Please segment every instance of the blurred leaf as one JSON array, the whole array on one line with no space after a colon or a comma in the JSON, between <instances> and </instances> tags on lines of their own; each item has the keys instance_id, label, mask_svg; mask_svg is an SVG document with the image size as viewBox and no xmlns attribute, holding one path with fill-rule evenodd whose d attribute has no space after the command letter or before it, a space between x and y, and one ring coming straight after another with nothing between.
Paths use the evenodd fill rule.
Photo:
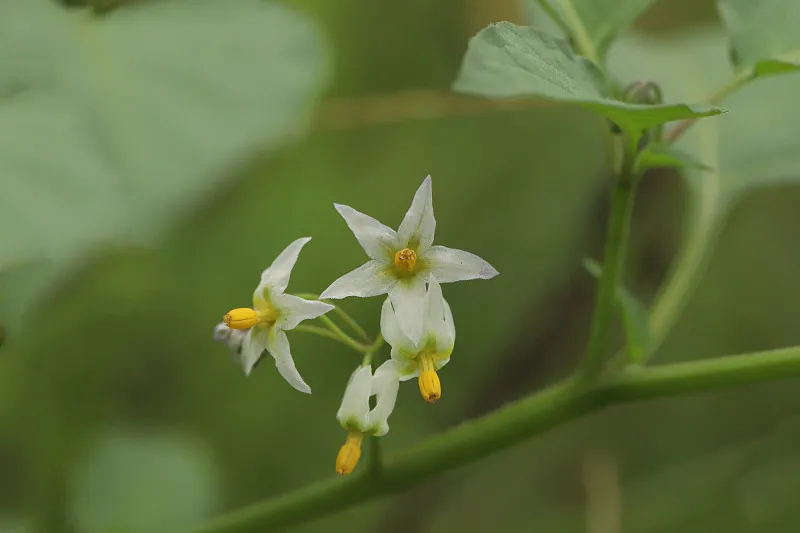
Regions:
<instances>
[{"instance_id":1,"label":"blurred leaf","mask_svg":"<svg viewBox=\"0 0 800 533\"><path fill-rule=\"evenodd\" d=\"M796 512L796 496L800 490L800 458L796 454L787 458L775 459L750 471L739 483L739 496L743 511L750 521L757 524L773 520L784 514Z\"/></svg>"},{"instance_id":2,"label":"blurred leaf","mask_svg":"<svg viewBox=\"0 0 800 533\"><path fill-rule=\"evenodd\" d=\"M573 35L584 33L588 40L595 48L600 58L604 57L609 47L619 32L624 30L631 26L639 16L645 12L655 0L537 0L546 4L559 15L561 19L572 31Z\"/></svg>"},{"instance_id":3,"label":"blurred leaf","mask_svg":"<svg viewBox=\"0 0 800 533\"><path fill-rule=\"evenodd\" d=\"M78 530L84 533L105 533L109 531L124 531L130 533L146 533L171 532L185 529L204 519L216 511L219 499L216 488L218 482L211 458L191 442L163 435L146 437L116 436L104 440L76 476L71 510Z\"/></svg>"},{"instance_id":4,"label":"blurred leaf","mask_svg":"<svg viewBox=\"0 0 800 533\"><path fill-rule=\"evenodd\" d=\"M257 150L272 149L303 129L302 124L311 97L317 92L326 69L318 35L306 21L284 7L255 0L181 2L172 0L125 7L102 19L85 10L67 11L46 0L3 3L0 7L0 48L16 51L0 59L0 182L4 206L0 214L0 224L6 229L0 237L0 269L27 259L43 258L70 265L96 243L115 240L152 241L193 203L203 198L237 163Z\"/></svg>"},{"instance_id":5,"label":"blurred leaf","mask_svg":"<svg viewBox=\"0 0 800 533\"><path fill-rule=\"evenodd\" d=\"M637 165L641 171L653 168L662 168L666 167L681 168L692 168L702 170L713 170L712 168L704 164L691 155L666 145L652 144L639 153Z\"/></svg>"},{"instance_id":6,"label":"blurred leaf","mask_svg":"<svg viewBox=\"0 0 800 533\"><path fill-rule=\"evenodd\" d=\"M566 41L555 39L537 29L502 22L488 26L471 39L461 70L454 86L455 91L495 98L507 98L535 96L558 101L575 103L591 109L610 119L626 130L638 132L664 123L684 118L696 118L719 114L720 110L712 107L681 104L640 105L630 104L614 99L611 88L598 68L586 58L574 54Z\"/></svg>"},{"instance_id":7,"label":"blurred leaf","mask_svg":"<svg viewBox=\"0 0 800 533\"><path fill-rule=\"evenodd\" d=\"M797 180L800 175L800 155L795 141L800 133L800 107L796 103L796 96L800 90L800 76L792 74L766 78L747 85L724 101L732 111L717 120L696 123L675 144L676 148L690 154L715 170L701 172L687 167L682 172L690 193L684 212L686 236L668 278L650 309L652 350L657 349L676 322L712 255L715 243L730 208L738 198L755 187ZM708 30L685 34L676 39L660 40L637 38L621 39L609 58L614 71L628 77L657 79L666 94L688 99L701 99L729 84L734 74L727 59L727 44L721 32Z\"/></svg>"},{"instance_id":8,"label":"blurred leaf","mask_svg":"<svg viewBox=\"0 0 800 533\"><path fill-rule=\"evenodd\" d=\"M732 50L731 59L738 70L751 70L755 76L768 75L796 71L800 66L800 4L797 0L717 0L720 14L730 34Z\"/></svg>"},{"instance_id":9,"label":"blurred leaf","mask_svg":"<svg viewBox=\"0 0 800 533\"><path fill-rule=\"evenodd\" d=\"M22 519L16 518L0 517L0 533L27 533L33 530L27 521Z\"/></svg>"},{"instance_id":10,"label":"blurred leaf","mask_svg":"<svg viewBox=\"0 0 800 533\"><path fill-rule=\"evenodd\" d=\"M747 85L724 101L731 112L712 121L704 121L695 125L674 147L717 171L698 173L687 167L686 176L693 190L698 191L702 188L715 195L712 203L722 216L731 202L753 187L794 181L800 178L800 155L796 141L800 133L800 108L797 104L797 96L800 92L800 73L768 78ZM701 98L725 84L734 74L726 61L727 47L724 36L718 31L703 31L668 40L637 38L624 38L612 54L613 66L627 76L657 77L666 94L673 94L680 98Z\"/></svg>"},{"instance_id":11,"label":"blurred leaf","mask_svg":"<svg viewBox=\"0 0 800 533\"><path fill-rule=\"evenodd\" d=\"M621 314L627 342L629 359L634 363L640 363L648 352L650 343L649 313L646 307L620 284L616 291L616 299ZM584 258L584 266L591 275L599 279L602 273L602 265L592 258Z\"/></svg>"}]
</instances>

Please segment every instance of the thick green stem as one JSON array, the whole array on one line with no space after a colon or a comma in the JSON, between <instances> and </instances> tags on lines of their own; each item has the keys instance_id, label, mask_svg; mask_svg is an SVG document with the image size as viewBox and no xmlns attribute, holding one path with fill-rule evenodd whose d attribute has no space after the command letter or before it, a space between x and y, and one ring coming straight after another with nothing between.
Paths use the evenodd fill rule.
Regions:
<instances>
[{"instance_id":1,"label":"thick green stem","mask_svg":"<svg viewBox=\"0 0 800 533\"><path fill-rule=\"evenodd\" d=\"M625 252L636 189L636 177L634 173L638 136L626 136L626 142L620 174L613 188L608 226L606 236L603 267L596 299L586 356L580 374L587 379L593 377L602 369L606 359L611 329L616 308L615 299Z\"/></svg>"},{"instance_id":2,"label":"thick green stem","mask_svg":"<svg viewBox=\"0 0 800 533\"><path fill-rule=\"evenodd\" d=\"M288 526L308 521L384 495L400 492L420 481L480 459L568 421L615 404L628 403L645 399L703 392L800 376L800 346L784 349L645 368L630 369L620 374L602 379L586 386L576 387L574 381L566 381L508 405L490 414L448 430L394 457L383 466L378 476L369 468L346 478L333 478L274 499L267 500L228 514L194 530L194 533L263 533L269 531L282 531Z\"/></svg>"}]
</instances>

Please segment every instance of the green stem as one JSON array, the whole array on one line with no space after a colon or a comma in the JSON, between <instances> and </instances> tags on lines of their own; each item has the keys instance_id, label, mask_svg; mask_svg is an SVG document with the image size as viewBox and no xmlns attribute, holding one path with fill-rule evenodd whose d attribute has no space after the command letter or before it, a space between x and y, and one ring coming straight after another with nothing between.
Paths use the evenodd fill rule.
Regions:
<instances>
[{"instance_id":1,"label":"green stem","mask_svg":"<svg viewBox=\"0 0 800 533\"><path fill-rule=\"evenodd\" d=\"M375 353L381 348L384 343L384 337L379 333L372 345L371 344L365 353L362 361L362 365L371 365Z\"/></svg>"},{"instance_id":2,"label":"green stem","mask_svg":"<svg viewBox=\"0 0 800 533\"><path fill-rule=\"evenodd\" d=\"M292 331L297 331L314 334L335 340L347 346L355 349L353 345L349 342L332 331L328 329L316 326L302 324L295 327ZM357 351L363 352L362 348Z\"/></svg>"},{"instance_id":3,"label":"green stem","mask_svg":"<svg viewBox=\"0 0 800 533\"><path fill-rule=\"evenodd\" d=\"M586 356L581 373L583 377L592 378L602 369L607 356L608 343L616 308L615 299L626 246L636 187L636 177L634 170L639 136L626 134L626 141L620 173L613 189L605 246L603 265L593 316Z\"/></svg>"},{"instance_id":4,"label":"green stem","mask_svg":"<svg viewBox=\"0 0 800 533\"><path fill-rule=\"evenodd\" d=\"M562 12L564 17L564 21L570 28L569 34L571 35L574 41L576 50L582 55L597 65L601 67L601 62L596 49L582 21L571 0L558 0Z\"/></svg>"},{"instance_id":5,"label":"green stem","mask_svg":"<svg viewBox=\"0 0 800 533\"><path fill-rule=\"evenodd\" d=\"M334 306L333 312L339 315L342 320L365 342L370 342L370 337L355 319L340 307L334 304L329 300L324 300L324 302ZM314 293L299 293L295 295L305 299L318 299L318 295Z\"/></svg>"},{"instance_id":6,"label":"green stem","mask_svg":"<svg viewBox=\"0 0 800 533\"><path fill-rule=\"evenodd\" d=\"M459 425L399 454L386 463L378 478L368 469L344 479L333 478L228 514L194 530L194 533L260 533L268 531L282 531L288 526L308 521L384 495L400 492L418 482L482 458L556 426L611 405L628 403L646 399L710 391L800 376L800 346L790 348L645 368L636 368L598 381L585 387L576 387L572 381L566 381L508 405L481 418Z\"/></svg>"},{"instance_id":7,"label":"green stem","mask_svg":"<svg viewBox=\"0 0 800 533\"><path fill-rule=\"evenodd\" d=\"M570 36L572 32L570 28L556 11L550 4L548 0L538 0L537 4L538 3L542 9L548 16L562 31L566 36Z\"/></svg>"},{"instance_id":8,"label":"green stem","mask_svg":"<svg viewBox=\"0 0 800 533\"><path fill-rule=\"evenodd\" d=\"M328 317L326 315L322 315L316 318L322 322L328 329L336 335L341 342L362 353L367 353L370 348L371 347L357 341L348 335L340 328Z\"/></svg>"}]
</instances>

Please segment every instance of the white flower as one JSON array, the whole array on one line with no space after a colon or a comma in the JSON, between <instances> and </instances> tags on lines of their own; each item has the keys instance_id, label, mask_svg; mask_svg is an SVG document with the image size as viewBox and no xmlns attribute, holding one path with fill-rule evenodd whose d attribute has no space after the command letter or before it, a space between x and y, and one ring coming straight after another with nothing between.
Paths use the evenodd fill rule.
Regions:
<instances>
[{"instance_id":1,"label":"white flower","mask_svg":"<svg viewBox=\"0 0 800 533\"><path fill-rule=\"evenodd\" d=\"M392 348L390 357L397 363L394 368L398 374L398 379L404 381L417 376L421 394L426 401L433 403L441 397L441 386L437 371L449 362L455 341L455 326L450 306L443 298L440 284L434 278L430 281L424 300L422 317L423 321L423 336L415 342L407 336L400 327L397 313L389 297L384 303L381 316L381 333Z\"/></svg>"},{"instance_id":2,"label":"white flower","mask_svg":"<svg viewBox=\"0 0 800 533\"><path fill-rule=\"evenodd\" d=\"M436 225L433 212L431 179L429 175L416 192L412 204L396 232L373 218L344 205L334 204L371 260L367 263L337 279L321 294L320 299L337 299L351 296L368 297L388 293L402 330L410 339L417 340L422 336L422 321L425 284L428 279L435 279L441 283L480 278L489 279L499 274L488 262L475 255L465 251L432 245Z\"/></svg>"},{"instance_id":3,"label":"white flower","mask_svg":"<svg viewBox=\"0 0 800 533\"><path fill-rule=\"evenodd\" d=\"M223 319L226 326L238 330L248 330L241 342L241 363L247 376L266 349L275 360L277 369L287 382L300 392L311 393L311 389L301 377L295 366L285 331L295 328L300 322L321 316L335 307L319 301L308 300L285 293L292 271L302 247L312 239L307 237L293 241L262 274L260 282L253 294L253 308L241 308L230 311Z\"/></svg>"},{"instance_id":4,"label":"white flower","mask_svg":"<svg viewBox=\"0 0 800 533\"><path fill-rule=\"evenodd\" d=\"M389 430L388 419L394 408L399 387L397 362L390 359L382 364L373 375L370 364L359 366L351 375L345 390L340 408L337 413L337 417L342 427L348 431L348 438L337 456L336 469L339 474L350 474L360 459L362 442L365 435L384 436ZM375 408L370 409L369 400L372 395L377 396Z\"/></svg>"}]
</instances>

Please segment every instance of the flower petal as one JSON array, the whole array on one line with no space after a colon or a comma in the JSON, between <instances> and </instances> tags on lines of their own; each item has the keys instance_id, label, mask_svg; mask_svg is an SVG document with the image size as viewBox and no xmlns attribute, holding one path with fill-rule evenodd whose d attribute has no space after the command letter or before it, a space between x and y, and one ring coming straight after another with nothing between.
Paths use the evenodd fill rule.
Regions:
<instances>
[{"instance_id":1,"label":"flower petal","mask_svg":"<svg viewBox=\"0 0 800 533\"><path fill-rule=\"evenodd\" d=\"M285 248L276 258L270 266L262 273L260 286L263 285L273 289L271 293L283 293L288 285L292 270L304 245L310 241L312 237L304 237L294 241Z\"/></svg>"},{"instance_id":2,"label":"flower petal","mask_svg":"<svg viewBox=\"0 0 800 533\"><path fill-rule=\"evenodd\" d=\"M400 226L397 233L401 246L410 246L416 248L418 254L423 253L430 247L433 242L436 224L433 211L432 200L432 186L431 177L427 176L416 192L413 201Z\"/></svg>"},{"instance_id":3,"label":"flower petal","mask_svg":"<svg viewBox=\"0 0 800 533\"><path fill-rule=\"evenodd\" d=\"M277 369L281 375L292 387L301 392L311 394L311 389L298 372L296 368L290 351L290 347L288 339L285 333L279 327L271 327L267 339L267 349L275 360Z\"/></svg>"},{"instance_id":4,"label":"flower petal","mask_svg":"<svg viewBox=\"0 0 800 533\"><path fill-rule=\"evenodd\" d=\"M376 260L372 260L337 279L320 295L320 299L341 299L349 296L368 297L385 294L397 283L396 279L387 273L387 268L384 262Z\"/></svg>"},{"instance_id":5,"label":"flower petal","mask_svg":"<svg viewBox=\"0 0 800 533\"><path fill-rule=\"evenodd\" d=\"M450 351L453 349L456 337L456 333L454 321L450 305L446 300L444 300L445 314L445 328L446 332L443 340L447 340Z\"/></svg>"},{"instance_id":6,"label":"flower petal","mask_svg":"<svg viewBox=\"0 0 800 533\"><path fill-rule=\"evenodd\" d=\"M388 259L393 257L395 252L400 248L396 232L375 219L348 206L340 204L333 204L336 209L344 219L363 249L371 259Z\"/></svg>"},{"instance_id":7,"label":"flower petal","mask_svg":"<svg viewBox=\"0 0 800 533\"><path fill-rule=\"evenodd\" d=\"M280 315L277 326L284 330L290 330L297 326L302 321L316 318L334 309L333 305L319 301L313 300L308 300L289 294L282 294L275 297L273 302Z\"/></svg>"},{"instance_id":8,"label":"flower petal","mask_svg":"<svg viewBox=\"0 0 800 533\"><path fill-rule=\"evenodd\" d=\"M372 380L372 388L371 393L377 396L375 406L369 413L369 424L375 436L384 436L389 430L388 419L394 409L399 388L399 364L395 361L390 359L386 361L376 370Z\"/></svg>"},{"instance_id":9,"label":"flower petal","mask_svg":"<svg viewBox=\"0 0 800 533\"><path fill-rule=\"evenodd\" d=\"M418 275L410 278L398 281L389 291L389 296L400 328L403 332L415 345L419 343L423 334L425 299L425 280L423 276Z\"/></svg>"},{"instance_id":10,"label":"flower petal","mask_svg":"<svg viewBox=\"0 0 800 533\"><path fill-rule=\"evenodd\" d=\"M430 278L426 297L426 308L425 329L435 337L437 346L437 351L442 352L451 351L454 343L454 326L452 320L452 313L448 303L444 300L440 284L435 278Z\"/></svg>"},{"instance_id":11,"label":"flower petal","mask_svg":"<svg viewBox=\"0 0 800 533\"><path fill-rule=\"evenodd\" d=\"M395 347L392 347L391 354L391 359L398 364L398 372L400 381L406 381L419 375L419 365L416 359L410 358L409 353ZM416 357L417 353L413 353L413 357Z\"/></svg>"},{"instance_id":12,"label":"flower petal","mask_svg":"<svg viewBox=\"0 0 800 533\"><path fill-rule=\"evenodd\" d=\"M369 402L372 385L372 373L370 365L361 365L351 375L345 389L341 404L336 416L342 426L346 429L355 429L361 431L366 430L368 423L368 418L370 409Z\"/></svg>"},{"instance_id":13,"label":"flower petal","mask_svg":"<svg viewBox=\"0 0 800 533\"><path fill-rule=\"evenodd\" d=\"M403 331L400 326L391 302L389 297L384 302L382 307L380 323L381 333L385 340L394 348L398 348L400 352L409 353L416 352L416 343L413 343Z\"/></svg>"},{"instance_id":14,"label":"flower petal","mask_svg":"<svg viewBox=\"0 0 800 533\"><path fill-rule=\"evenodd\" d=\"M263 331L257 331L251 328L247 333L243 340L241 352L241 362L245 375L249 376L252 370L260 360L263 352L266 348L266 336Z\"/></svg>"},{"instance_id":15,"label":"flower petal","mask_svg":"<svg viewBox=\"0 0 800 533\"><path fill-rule=\"evenodd\" d=\"M431 276L436 278L441 283L445 283L473 279L489 279L498 275L498 271L487 262L478 256L468 252L436 245L430 248L424 255L424 260L428 266Z\"/></svg>"}]
</instances>

